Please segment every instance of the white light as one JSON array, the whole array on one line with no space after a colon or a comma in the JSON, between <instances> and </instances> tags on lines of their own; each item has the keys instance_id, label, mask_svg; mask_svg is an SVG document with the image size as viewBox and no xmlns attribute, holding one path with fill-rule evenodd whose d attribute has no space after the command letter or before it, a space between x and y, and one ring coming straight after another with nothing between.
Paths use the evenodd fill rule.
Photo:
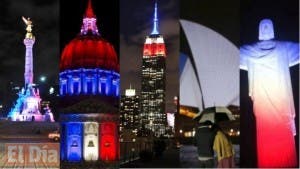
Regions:
<instances>
[{"instance_id":1,"label":"white light","mask_svg":"<svg viewBox=\"0 0 300 169\"><path fill-rule=\"evenodd\" d=\"M182 133L184 131L180 129L179 132Z\"/></svg>"},{"instance_id":2,"label":"white light","mask_svg":"<svg viewBox=\"0 0 300 169\"><path fill-rule=\"evenodd\" d=\"M46 81L46 77L45 76L41 76L40 79L41 82L45 82Z\"/></svg>"},{"instance_id":3,"label":"white light","mask_svg":"<svg viewBox=\"0 0 300 169\"><path fill-rule=\"evenodd\" d=\"M94 122L85 122L84 125L84 140L83 155L85 160L88 161L96 161L98 158L98 141L99 143L98 136L98 127L99 129L98 123Z\"/></svg>"},{"instance_id":4,"label":"white light","mask_svg":"<svg viewBox=\"0 0 300 169\"><path fill-rule=\"evenodd\" d=\"M233 129L230 129L230 132L233 132Z\"/></svg>"},{"instance_id":5,"label":"white light","mask_svg":"<svg viewBox=\"0 0 300 169\"><path fill-rule=\"evenodd\" d=\"M0 108L3 108L3 105L0 105Z\"/></svg>"},{"instance_id":6,"label":"white light","mask_svg":"<svg viewBox=\"0 0 300 169\"><path fill-rule=\"evenodd\" d=\"M156 44L157 43L164 43L164 41L162 37L161 37L157 38Z\"/></svg>"},{"instance_id":7,"label":"white light","mask_svg":"<svg viewBox=\"0 0 300 169\"><path fill-rule=\"evenodd\" d=\"M152 43L152 39L148 37L149 38L146 38L145 44L151 44Z\"/></svg>"},{"instance_id":8,"label":"white light","mask_svg":"<svg viewBox=\"0 0 300 169\"><path fill-rule=\"evenodd\" d=\"M172 113L167 113L167 119L168 125L174 128L175 124L175 115Z\"/></svg>"},{"instance_id":9,"label":"white light","mask_svg":"<svg viewBox=\"0 0 300 169\"><path fill-rule=\"evenodd\" d=\"M49 92L49 94L53 94L54 92L54 88L52 87L50 87Z\"/></svg>"},{"instance_id":10,"label":"white light","mask_svg":"<svg viewBox=\"0 0 300 169\"><path fill-rule=\"evenodd\" d=\"M135 89L126 89L125 92L125 96L135 96Z\"/></svg>"}]
</instances>

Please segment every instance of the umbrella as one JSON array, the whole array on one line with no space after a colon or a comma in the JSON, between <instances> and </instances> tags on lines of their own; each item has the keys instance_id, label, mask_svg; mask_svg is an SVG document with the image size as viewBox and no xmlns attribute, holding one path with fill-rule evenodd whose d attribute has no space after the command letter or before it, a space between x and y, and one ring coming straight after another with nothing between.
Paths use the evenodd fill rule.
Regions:
<instances>
[{"instance_id":1,"label":"umbrella","mask_svg":"<svg viewBox=\"0 0 300 169\"><path fill-rule=\"evenodd\" d=\"M218 123L222 121L230 121L235 120L234 116L233 116L231 111L228 108L224 107L220 107L214 106L216 107L210 107L205 109L201 112L195 115L194 120L199 121L199 123L205 122L206 121L210 121L214 123Z\"/></svg>"}]
</instances>

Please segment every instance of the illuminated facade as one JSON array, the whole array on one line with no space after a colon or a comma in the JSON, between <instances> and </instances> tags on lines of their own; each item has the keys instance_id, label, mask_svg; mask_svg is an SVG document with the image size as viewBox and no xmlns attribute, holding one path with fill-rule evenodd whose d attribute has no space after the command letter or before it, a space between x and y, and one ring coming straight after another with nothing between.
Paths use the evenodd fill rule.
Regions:
<instances>
[{"instance_id":1,"label":"illuminated facade","mask_svg":"<svg viewBox=\"0 0 300 169\"><path fill-rule=\"evenodd\" d=\"M142 75L141 98L141 112L140 114L142 126L153 131L156 136L164 135L165 134L167 122L165 110L165 78L166 62L165 64L166 56L166 50L164 42L163 36L159 34L158 27L157 7L157 3L155 3L154 18L153 29L150 35L146 37L143 50L142 69Z\"/></svg>"},{"instance_id":2,"label":"illuminated facade","mask_svg":"<svg viewBox=\"0 0 300 169\"><path fill-rule=\"evenodd\" d=\"M101 37L96 24L97 19L93 11L91 1L89 0L84 16L80 34L77 36L66 45L62 53L60 63L60 72L59 76L61 103L61 113L60 117L61 127L61 168L76 168L87 167L98 168L104 167L109 164L117 164L119 156L118 130L119 116L118 112L119 90L119 65L117 55L112 45L107 41Z\"/></svg>"},{"instance_id":3,"label":"illuminated facade","mask_svg":"<svg viewBox=\"0 0 300 169\"><path fill-rule=\"evenodd\" d=\"M23 41L26 48L25 61L25 68L24 77L25 85L22 89L18 94L18 98L15 104L11 110L8 114L8 118L13 121L39 121L39 122L43 121L54 122L54 118L50 108L48 106L44 107L44 111L42 110L40 94L39 93L39 89L35 87L35 85L33 82L33 55L32 50L35 42L35 38L32 33L32 22L29 18L27 19L23 17L22 19L27 26L26 29L27 32L24 41Z\"/></svg>"},{"instance_id":4,"label":"illuminated facade","mask_svg":"<svg viewBox=\"0 0 300 169\"><path fill-rule=\"evenodd\" d=\"M273 25L272 21L269 19L264 19L260 22L259 29L259 42L252 45L245 45L240 48L240 68L248 71L249 87L249 95L253 101L253 111L255 116L256 132L257 160L258 167L282 168L295 167L297 166L297 156L294 136L296 135L295 118L295 111L289 67L294 65L299 64L299 43L276 41L275 39ZM271 152L279 152L277 153L269 153Z\"/></svg>"},{"instance_id":5,"label":"illuminated facade","mask_svg":"<svg viewBox=\"0 0 300 169\"><path fill-rule=\"evenodd\" d=\"M135 132L136 133L140 124L139 111L140 113L140 102L138 94L137 96L135 90L130 88L125 90L125 95L123 95L121 96L120 107L120 131L122 131L124 129L129 129Z\"/></svg>"}]
</instances>

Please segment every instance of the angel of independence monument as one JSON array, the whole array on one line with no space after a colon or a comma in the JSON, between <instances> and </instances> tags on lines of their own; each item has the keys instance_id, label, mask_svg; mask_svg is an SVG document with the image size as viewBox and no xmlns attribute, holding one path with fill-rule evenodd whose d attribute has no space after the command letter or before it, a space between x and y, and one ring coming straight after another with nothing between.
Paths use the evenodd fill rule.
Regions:
<instances>
[{"instance_id":1,"label":"angel of independence monument","mask_svg":"<svg viewBox=\"0 0 300 169\"><path fill-rule=\"evenodd\" d=\"M18 93L18 97L14 105L8 114L8 118L12 121L36 121L41 122L43 121L54 122L53 114L47 105L42 112L41 105L41 98L39 93L39 89L35 85L33 81L33 54L32 50L35 42L35 38L32 32L33 25L31 19L22 17L23 20L26 25L26 30L27 32L24 41L23 41L26 48L25 59L25 67L24 78L25 84L21 91Z\"/></svg>"}]
</instances>

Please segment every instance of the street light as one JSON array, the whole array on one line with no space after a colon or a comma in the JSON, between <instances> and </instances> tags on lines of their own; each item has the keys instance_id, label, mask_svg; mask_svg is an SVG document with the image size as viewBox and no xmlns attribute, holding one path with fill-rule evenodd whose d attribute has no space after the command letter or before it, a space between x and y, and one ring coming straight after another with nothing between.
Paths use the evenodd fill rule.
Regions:
<instances>
[{"instance_id":1,"label":"street light","mask_svg":"<svg viewBox=\"0 0 300 169\"><path fill-rule=\"evenodd\" d=\"M40 80L41 82L45 82L47 78L45 77L47 76L40 76Z\"/></svg>"}]
</instances>

